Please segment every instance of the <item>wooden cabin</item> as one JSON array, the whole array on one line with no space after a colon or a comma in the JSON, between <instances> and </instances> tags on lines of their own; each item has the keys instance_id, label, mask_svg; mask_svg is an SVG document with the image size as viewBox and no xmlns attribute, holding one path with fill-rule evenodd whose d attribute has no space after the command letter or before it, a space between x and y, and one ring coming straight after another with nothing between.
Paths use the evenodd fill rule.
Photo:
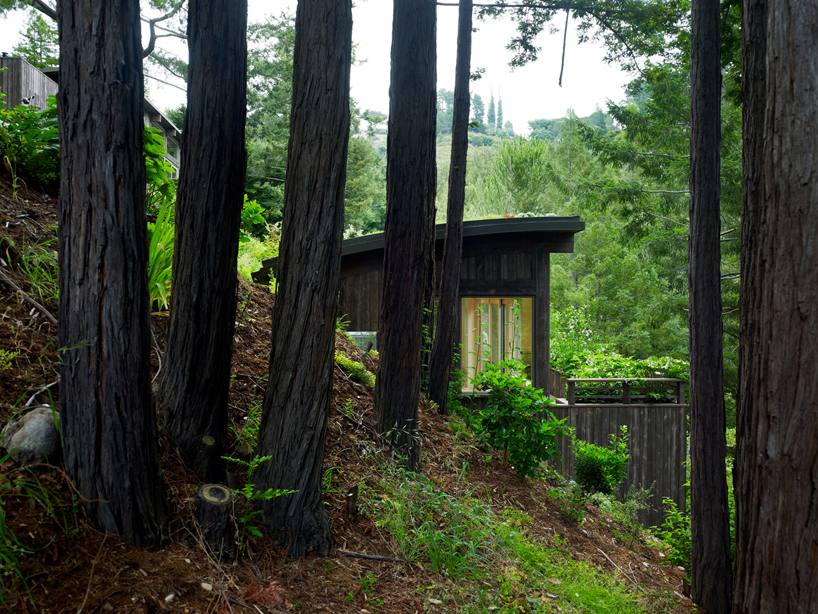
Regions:
<instances>
[{"instance_id":1,"label":"wooden cabin","mask_svg":"<svg viewBox=\"0 0 818 614\"><path fill-rule=\"evenodd\" d=\"M548 216L538 217L489 219L464 222L460 288L461 369L469 376L480 370L482 361L496 361L511 356L522 360L533 384L549 393L550 253L572 253L574 246L574 235L586 226L579 216ZM348 331L377 331L383 285L384 233L379 233L343 240L339 293L339 311L349 323ZM436 226L436 255L438 278L443 256L445 224ZM275 259L263 261L264 268L252 275L256 282L267 281ZM464 380L464 391L468 391L469 382Z\"/></svg>"}]
</instances>

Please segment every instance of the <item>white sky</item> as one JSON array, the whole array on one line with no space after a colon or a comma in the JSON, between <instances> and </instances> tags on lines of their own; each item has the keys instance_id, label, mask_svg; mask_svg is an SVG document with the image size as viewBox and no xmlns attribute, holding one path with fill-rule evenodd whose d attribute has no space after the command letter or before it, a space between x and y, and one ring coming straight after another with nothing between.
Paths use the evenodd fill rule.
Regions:
<instances>
[{"instance_id":1,"label":"white sky","mask_svg":"<svg viewBox=\"0 0 818 614\"><path fill-rule=\"evenodd\" d=\"M502 98L505 122L511 120L517 133L528 133L528 119L563 117L570 107L580 116L590 115L598 105L605 111L605 100L621 101L624 97L623 87L630 79L617 65L607 65L601 60L605 52L595 42L578 45L573 23L569 27L563 87L558 86L563 31L553 35L543 33L537 42L542 50L536 63L512 71L508 64L513 54L505 48L515 30L511 21L474 21L477 32L473 35L472 72L478 67L486 69L482 79L472 83L472 91L481 95L487 110L491 91ZM392 5L391 0L356 0L353 16L353 38L359 63L352 68L352 93L362 110L370 109L388 113L388 100ZM453 89L456 49L457 7L438 6L438 89ZM17 11L5 20L0 20L0 51L10 52L17 42L26 17L25 12ZM295 11L296 0L249 0L250 21L260 21L267 15L277 16L284 10ZM186 99L183 92L149 80L149 96L161 109L177 106ZM562 28L564 15L555 21Z\"/></svg>"}]
</instances>

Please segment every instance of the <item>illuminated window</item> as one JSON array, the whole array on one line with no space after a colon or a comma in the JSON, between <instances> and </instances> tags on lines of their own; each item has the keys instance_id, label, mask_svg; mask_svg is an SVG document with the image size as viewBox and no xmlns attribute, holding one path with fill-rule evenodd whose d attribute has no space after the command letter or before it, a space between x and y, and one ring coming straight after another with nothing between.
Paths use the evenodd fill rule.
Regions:
<instances>
[{"instance_id":1,"label":"illuminated window","mask_svg":"<svg viewBox=\"0 0 818 614\"><path fill-rule=\"evenodd\" d=\"M470 379L483 370L486 363L498 364L501 360L513 358L521 361L525 366L526 376L531 380L532 340L532 298L461 298L461 363L464 374L463 391L473 391Z\"/></svg>"}]
</instances>

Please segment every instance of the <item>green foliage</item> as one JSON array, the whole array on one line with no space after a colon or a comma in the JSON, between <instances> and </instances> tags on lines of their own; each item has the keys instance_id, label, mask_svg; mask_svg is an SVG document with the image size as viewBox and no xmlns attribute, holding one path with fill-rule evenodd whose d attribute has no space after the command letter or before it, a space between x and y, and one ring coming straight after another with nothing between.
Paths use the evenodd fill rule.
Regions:
<instances>
[{"instance_id":1,"label":"green foliage","mask_svg":"<svg viewBox=\"0 0 818 614\"><path fill-rule=\"evenodd\" d=\"M347 176L344 195L345 206L344 215L344 227L353 226L364 234L382 231L384 227L386 211L386 171L385 162L368 139L353 135L349 142L347 169Z\"/></svg>"},{"instance_id":2,"label":"green foliage","mask_svg":"<svg viewBox=\"0 0 818 614\"><path fill-rule=\"evenodd\" d=\"M0 112L5 130L0 136L0 146L10 168L15 192L19 188L18 177L24 177L30 186L54 192L59 184L59 140L56 99L51 95L47 102L47 108L43 110L32 106L18 106L13 109Z\"/></svg>"},{"instance_id":3,"label":"green foliage","mask_svg":"<svg viewBox=\"0 0 818 614\"><path fill-rule=\"evenodd\" d=\"M246 279L251 279L251 274L260 269L264 260L278 256L280 237L281 223L279 223L266 225L267 236L262 240L252 236L247 237L247 240L239 243L238 260L238 272Z\"/></svg>"},{"instance_id":4,"label":"green foliage","mask_svg":"<svg viewBox=\"0 0 818 614\"><path fill-rule=\"evenodd\" d=\"M556 436L568 433L565 420L557 421L547 407L554 405L554 400L546 397L542 390L533 386L525 377L523 363L514 359L505 359L496 364L487 363L484 370L472 380L476 390L489 392L486 408L481 411L475 425L477 438L493 448L503 450L504 458L511 463L516 473L522 477L537 477L542 474L541 463L556 456L558 452Z\"/></svg>"},{"instance_id":5,"label":"green foliage","mask_svg":"<svg viewBox=\"0 0 818 614\"><path fill-rule=\"evenodd\" d=\"M175 171L166 158L167 154L163 133L157 127L145 127L143 133L143 150L145 157L147 186L146 197L146 209L149 214L156 214L160 207L169 202L175 202L176 183L171 177Z\"/></svg>"},{"instance_id":6,"label":"green foliage","mask_svg":"<svg viewBox=\"0 0 818 614\"><path fill-rule=\"evenodd\" d=\"M261 421L261 414L262 408L261 404L256 404L251 406L248 410L244 425L240 428L233 424L228 428L235 435L234 447L239 447L244 445L254 449L256 445Z\"/></svg>"},{"instance_id":7,"label":"green foliage","mask_svg":"<svg viewBox=\"0 0 818 614\"><path fill-rule=\"evenodd\" d=\"M284 201L284 183L286 171L293 70L293 55L295 35L294 16L283 13L278 17L268 19L265 23L251 24L248 28L248 71L246 143L248 154L245 190L250 200L258 202L264 210L264 216L268 223L280 222Z\"/></svg>"},{"instance_id":8,"label":"green foliage","mask_svg":"<svg viewBox=\"0 0 818 614\"><path fill-rule=\"evenodd\" d=\"M8 369L11 367L11 363L18 354L18 352L12 352L0 349L0 371Z\"/></svg>"},{"instance_id":9,"label":"green foliage","mask_svg":"<svg viewBox=\"0 0 818 614\"><path fill-rule=\"evenodd\" d=\"M251 235L258 237L259 235L264 236L264 231L266 227L265 217L263 217L264 209L254 200L249 200L247 194L244 194L244 201L241 213L240 242L243 243L250 241Z\"/></svg>"},{"instance_id":10,"label":"green foliage","mask_svg":"<svg viewBox=\"0 0 818 614\"><path fill-rule=\"evenodd\" d=\"M21 34L21 41L12 49L15 55L23 58L38 69L59 66L59 51L58 30L53 21L45 19L42 14L36 11L31 11L24 30Z\"/></svg>"},{"instance_id":11,"label":"green foliage","mask_svg":"<svg viewBox=\"0 0 818 614\"><path fill-rule=\"evenodd\" d=\"M18 269L24 274L33 294L43 303L57 300L59 295L58 272L58 255L52 248L56 248L57 238L51 238L31 246L24 241L22 245L16 246L19 257Z\"/></svg>"},{"instance_id":12,"label":"green foliage","mask_svg":"<svg viewBox=\"0 0 818 614\"><path fill-rule=\"evenodd\" d=\"M481 578L486 576L483 567L491 535L486 524L491 514L486 504L468 497L459 499L441 491L426 477L401 471L396 488L383 484L389 491L389 496L383 499L384 515L377 523L390 531L395 538L402 557L411 561L423 560L437 574L445 573L454 578Z\"/></svg>"},{"instance_id":13,"label":"green foliage","mask_svg":"<svg viewBox=\"0 0 818 614\"><path fill-rule=\"evenodd\" d=\"M366 369L362 363L353 360L340 353L335 353L335 360L344 373L352 380L366 385L370 387L375 387L375 375Z\"/></svg>"},{"instance_id":14,"label":"green foliage","mask_svg":"<svg viewBox=\"0 0 818 614\"><path fill-rule=\"evenodd\" d=\"M612 494L627 475L627 463L629 458L627 428L624 424L620 429L619 438L614 434L610 435L610 448L601 447L574 438L573 445L576 456L576 479L583 491L589 494L595 493Z\"/></svg>"},{"instance_id":15,"label":"green foliage","mask_svg":"<svg viewBox=\"0 0 818 614\"><path fill-rule=\"evenodd\" d=\"M572 483L569 487L563 488L559 488L549 491L549 495L555 499L559 506L564 518L570 522L579 523L584 519L589 496L577 483Z\"/></svg>"},{"instance_id":16,"label":"green foliage","mask_svg":"<svg viewBox=\"0 0 818 614\"><path fill-rule=\"evenodd\" d=\"M155 224L148 223L149 245L148 276L151 309L167 309L169 305L172 277L172 265L175 235L175 228L173 222L174 209L172 201L166 200L160 205Z\"/></svg>"},{"instance_id":17,"label":"green foliage","mask_svg":"<svg viewBox=\"0 0 818 614\"><path fill-rule=\"evenodd\" d=\"M243 487L232 491L244 498L245 502L244 512L236 518L242 541L245 542L247 533L257 537L262 537L262 531L251 523L254 517L259 514L261 510L252 510L252 503L261 500L269 500L298 492L293 490L269 489L265 491L258 491L254 489L251 479L253 474L261 464L271 459L271 456L254 456L249 462L228 456L222 456L224 460L242 465L247 468L248 474L247 480Z\"/></svg>"},{"instance_id":18,"label":"green foliage","mask_svg":"<svg viewBox=\"0 0 818 614\"><path fill-rule=\"evenodd\" d=\"M692 544L690 515L681 513L674 500L664 497L663 502L666 509L665 519L660 527L653 527L656 533L670 548L666 561L669 564L682 567L689 571L691 567L691 560Z\"/></svg>"},{"instance_id":19,"label":"green foliage","mask_svg":"<svg viewBox=\"0 0 818 614\"><path fill-rule=\"evenodd\" d=\"M619 523L625 531L625 535L618 535L620 540L628 539L628 548L632 547L634 540L641 540L644 530L638 515L639 511L648 508L648 501L652 488L646 489L642 487L637 488L635 484L631 484L623 502L600 494L593 495L592 500L604 512L610 515L614 522ZM616 529L611 529L616 533Z\"/></svg>"}]
</instances>

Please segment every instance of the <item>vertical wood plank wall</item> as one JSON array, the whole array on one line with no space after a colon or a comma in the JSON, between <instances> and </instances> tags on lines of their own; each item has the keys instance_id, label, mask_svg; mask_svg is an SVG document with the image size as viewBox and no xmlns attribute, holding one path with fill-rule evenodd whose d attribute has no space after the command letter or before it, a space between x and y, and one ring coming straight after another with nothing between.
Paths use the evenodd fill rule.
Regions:
<instances>
[{"instance_id":1,"label":"vertical wood plank wall","mask_svg":"<svg viewBox=\"0 0 818 614\"><path fill-rule=\"evenodd\" d=\"M640 510L640 520L645 527L658 526L663 522L665 510L662 501L665 497L673 499L680 510L685 510L685 466L687 438L686 405L614 405L572 406L561 405L553 408L554 415L559 419L568 418L567 424L576 429L577 438L601 446L608 446L610 434L619 433L620 425L626 425L628 429L630 458L626 480L616 495L622 501L631 484L648 488L653 486L649 510ZM551 462L559 473L570 480L575 478L575 459L568 437L559 437L561 460Z\"/></svg>"},{"instance_id":2,"label":"vertical wood plank wall","mask_svg":"<svg viewBox=\"0 0 818 614\"><path fill-rule=\"evenodd\" d=\"M22 58L9 58L0 58L0 69L5 69L0 72L0 89L6 96L3 100L3 109L10 109L21 104L24 98L28 99L33 96L32 105L41 108L46 108L48 95L56 95L58 87L56 83Z\"/></svg>"}]
</instances>

